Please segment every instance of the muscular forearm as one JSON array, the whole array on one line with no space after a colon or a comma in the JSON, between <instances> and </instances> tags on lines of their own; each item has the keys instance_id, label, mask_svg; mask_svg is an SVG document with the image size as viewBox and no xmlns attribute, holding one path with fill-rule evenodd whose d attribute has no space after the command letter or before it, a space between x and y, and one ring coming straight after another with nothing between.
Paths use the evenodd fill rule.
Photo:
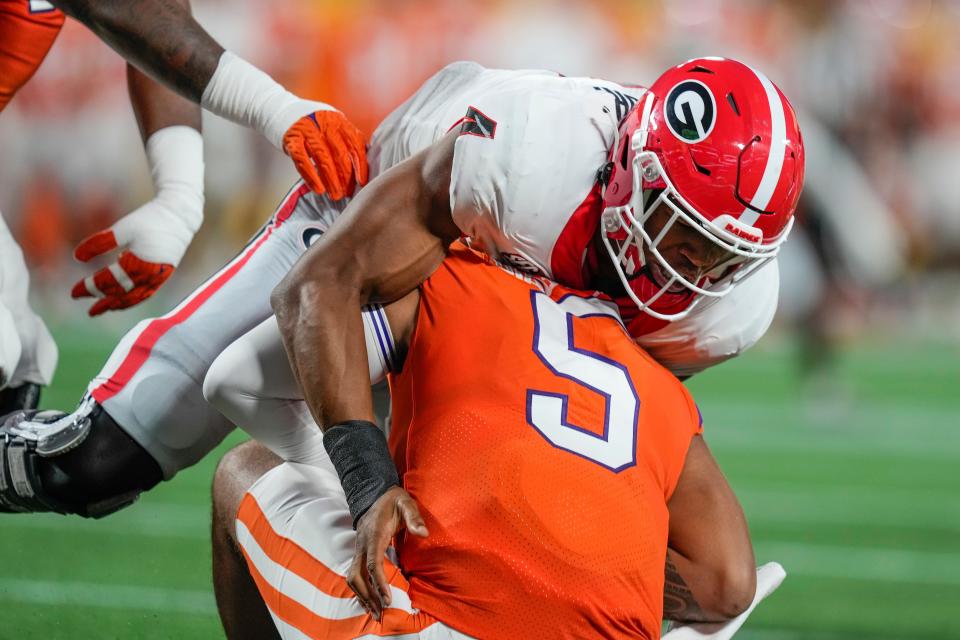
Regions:
<instances>
[{"instance_id":1,"label":"muscular forearm","mask_svg":"<svg viewBox=\"0 0 960 640\"><path fill-rule=\"evenodd\" d=\"M369 420L373 417L360 308L370 302L389 303L411 293L443 260L450 242L460 234L450 217L448 200L449 170L453 146L452 137L396 166L360 192L317 244L307 251L272 294L272 303L287 352L313 416L322 427L349 420Z\"/></svg>"},{"instance_id":2,"label":"muscular forearm","mask_svg":"<svg viewBox=\"0 0 960 640\"><path fill-rule=\"evenodd\" d=\"M390 302L414 290L421 280L438 266L445 254L446 244L439 239L420 247L419 255L406 255L412 261L404 273L396 273L374 288L364 279L362 257L357 261L325 260L323 256L313 260L302 258L273 293L272 302L287 353L313 417L322 428L348 420L374 420L367 368L362 365L367 362L360 308L371 302ZM337 253L350 253L349 244L338 247L334 229L315 247ZM344 269L335 268L335 264L346 264Z\"/></svg>"},{"instance_id":3,"label":"muscular forearm","mask_svg":"<svg viewBox=\"0 0 960 640\"><path fill-rule=\"evenodd\" d=\"M360 309L366 300L357 289L333 277L325 278L322 270L311 274L320 280L299 281L299 285L281 288L273 298L277 320L291 366L315 421L325 430L329 426L345 420L375 420L369 386L370 382L366 368L358 365L367 361ZM290 275L296 277L297 265Z\"/></svg>"},{"instance_id":4,"label":"muscular forearm","mask_svg":"<svg viewBox=\"0 0 960 640\"><path fill-rule=\"evenodd\" d=\"M128 87L131 104L138 124L142 140L146 142L155 132L168 127L177 126L185 126L201 131L201 111L200 107L159 84L131 65L128 65L127 74Z\"/></svg>"},{"instance_id":5,"label":"muscular forearm","mask_svg":"<svg viewBox=\"0 0 960 640\"><path fill-rule=\"evenodd\" d=\"M118 260L76 283L71 293L74 298L93 297L100 298L88 309L92 317L108 311L128 308L154 295L178 265L203 220L204 188L203 140L200 132L201 124L200 107L165 87L128 64L127 77L130 100L140 131L154 188L154 197L110 226L86 238L75 249L76 258L85 262L119 249ZM189 18L189 0L169 0L170 5L181 8Z\"/></svg>"},{"instance_id":6,"label":"muscular forearm","mask_svg":"<svg viewBox=\"0 0 960 640\"><path fill-rule=\"evenodd\" d=\"M85 24L129 62L181 95L217 115L260 132L277 148L288 154L311 189L341 200L367 181L366 151L361 133L344 115L328 104L303 99L290 92L261 70L222 48L191 16L187 0L51 0L56 6ZM157 122L141 121L142 130L164 128Z\"/></svg>"},{"instance_id":7,"label":"muscular forearm","mask_svg":"<svg viewBox=\"0 0 960 640\"><path fill-rule=\"evenodd\" d=\"M188 9L176 0L51 0L53 4L88 27L125 58L192 101L198 103L217 66L224 49L194 20Z\"/></svg>"}]
</instances>

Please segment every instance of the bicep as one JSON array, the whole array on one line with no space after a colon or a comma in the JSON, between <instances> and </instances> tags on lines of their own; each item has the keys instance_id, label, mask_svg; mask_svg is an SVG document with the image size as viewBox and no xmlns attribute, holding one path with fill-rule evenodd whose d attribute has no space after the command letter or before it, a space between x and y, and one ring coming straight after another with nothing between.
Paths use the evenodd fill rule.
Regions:
<instances>
[{"instance_id":1,"label":"bicep","mask_svg":"<svg viewBox=\"0 0 960 640\"><path fill-rule=\"evenodd\" d=\"M450 217L444 185L444 153L449 149L441 141L376 178L356 196L321 239L305 253L270 296L289 359L316 421L321 425L331 425L347 420L373 420L373 409L369 391L368 370L354 365L365 349L360 308L368 303L390 303L413 291L442 261L449 245L459 233Z\"/></svg>"},{"instance_id":2,"label":"bicep","mask_svg":"<svg viewBox=\"0 0 960 640\"><path fill-rule=\"evenodd\" d=\"M445 138L434 145L385 172L359 193L322 238L304 255L281 285L281 290L291 283L338 283L344 287L355 288L361 303L389 303L406 295L428 277L444 258L449 244L460 235L450 215L448 191L450 161L452 157L452 139Z\"/></svg>"}]
</instances>

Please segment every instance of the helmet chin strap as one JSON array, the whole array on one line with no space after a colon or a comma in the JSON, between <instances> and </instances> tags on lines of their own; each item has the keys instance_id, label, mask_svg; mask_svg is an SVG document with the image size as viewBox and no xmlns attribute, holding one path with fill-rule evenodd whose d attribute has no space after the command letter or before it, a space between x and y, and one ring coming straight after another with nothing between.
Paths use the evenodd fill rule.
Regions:
<instances>
[{"instance_id":1,"label":"helmet chin strap","mask_svg":"<svg viewBox=\"0 0 960 640\"><path fill-rule=\"evenodd\" d=\"M645 224L652 212L650 208L656 204L657 200L650 202L656 189L641 189L641 200L643 208L642 219ZM646 267L647 263L646 252L641 249L638 251L639 255L639 259L641 267Z\"/></svg>"},{"instance_id":2,"label":"helmet chin strap","mask_svg":"<svg viewBox=\"0 0 960 640\"><path fill-rule=\"evenodd\" d=\"M641 117L641 125L634 133L631 138L630 143L634 151L639 152L645 147L649 128L650 117L655 99L651 92L647 91L642 98L643 102ZM621 122L616 120L612 112L607 112L614 121L614 138L608 162L617 162L621 136L620 132L621 126ZM608 185L605 181L601 188L601 197L605 197L605 193Z\"/></svg>"},{"instance_id":3,"label":"helmet chin strap","mask_svg":"<svg viewBox=\"0 0 960 640\"><path fill-rule=\"evenodd\" d=\"M634 151L637 152L644 150L649 132L649 125L653 104L655 99L652 93L648 91L644 97L644 103L642 109L640 128L633 134L631 142Z\"/></svg>"},{"instance_id":4,"label":"helmet chin strap","mask_svg":"<svg viewBox=\"0 0 960 640\"><path fill-rule=\"evenodd\" d=\"M628 296L638 307L640 311L659 319L670 321L680 319L687 315L700 303L702 296L696 296L684 310L674 314L663 314L652 309L652 305L669 292L679 278L675 272L668 273L669 281L664 285L656 284L660 290L647 300L640 300L630 284L624 271L623 263L626 249L633 243L636 232L624 218L623 211L637 208L638 204L642 210L642 218L645 222L650 212L648 208L655 205L659 198L650 201L656 189L643 189L644 180L652 182L658 178L655 168L652 175L646 175L643 169L633 166L631 170L632 174L632 187L630 201L624 205L604 208L601 218L601 224L607 227L601 235L602 242L610 259L617 267L616 272ZM648 137L650 118L655 98L652 93L647 92L643 98L640 126L634 132L629 141L636 163L636 154L643 152ZM615 251L608 232L615 232L623 228L627 233L627 239ZM619 162L620 127L617 123L610 161ZM641 265L634 270L635 275L648 266L642 243L636 243L638 251L637 259ZM608 185L604 182L600 195L604 196ZM641 277L651 277L645 274Z\"/></svg>"}]
</instances>

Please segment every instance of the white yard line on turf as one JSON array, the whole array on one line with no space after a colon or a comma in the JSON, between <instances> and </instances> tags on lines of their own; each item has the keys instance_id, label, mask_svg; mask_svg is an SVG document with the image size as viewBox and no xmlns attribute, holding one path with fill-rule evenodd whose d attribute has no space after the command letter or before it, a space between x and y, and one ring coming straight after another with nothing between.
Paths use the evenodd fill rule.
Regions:
<instances>
[{"instance_id":1,"label":"white yard line on turf","mask_svg":"<svg viewBox=\"0 0 960 640\"><path fill-rule=\"evenodd\" d=\"M839 431L819 432L780 429L763 432L756 430L748 431L735 428L725 429L721 426L705 432L706 440L713 449L735 453L759 453L830 456L834 458L860 456L863 461L875 456L898 459L937 462L953 462L960 458L960 439L949 440L939 439L934 441L914 440L907 434L877 434L870 436L855 432L845 433Z\"/></svg>"},{"instance_id":2,"label":"white yard line on turf","mask_svg":"<svg viewBox=\"0 0 960 640\"><path fill-rule=\"evenodd\" d=\"M109 535L136 536L198 540L209 540L210 506L191 506L149 502L136 505L109 517L105 522L51 514L37 514L22 516L9 520L9 528L57 531L66 531L82 535L87 533L97 536Z\"/></svg>"},{"instance_id":3,"label":"white yard line on turf","mask_svg":"<svg viewBox=\"0 0 960 640\"><path fill-rule=\"evenodd\" d=\"M960 554L913 550L821 545L756 541L757 558L762 562L776 560L786 568L788 574L811 577L843 578L896 583L960 586Z\"/></svg>"},{"instance_id":4,"label":"white yard line on turf","mask_svg":"<svg viewBox=\"0 0 960 640\"><path fill-rule=\"evenodd\" d=\"M804 525L835 523L872 524L919 531L960 531L960 496L953 492L942 491L926 493L920 490L909 491L846 486L824 487L761 486L756 483L734 482L734 488L751 522L791 522Z\"/></svg>"},{"instance_id":5,"label":"white yard line on turf","mask_svg":"<svg viewBox=\"0 0 960 640\"><path fill-rule=\"evenodd\" d=\"M140 586L78 582L12 579L0 578L0 600L8 604L19 603L58 606L70 605L118 609L130 609L191 614L215 614L216 608L213 593L209 591L158 588Z\"/></svg>"},{"instance_id":6,"label":"white yard line on turf","mask_svg":"<svg viewBox=\"0 0 960 640\"><path fill-rule=\"evenodd\" d=\"M756 629L744 628L734 636L739 640L851 640L851 638L874 638L874 636L865 632L858 635L842 634L805 630L797 630L762 628ZM751 624L748 620L747 625Z\"/></svg>"},{"instance_id":7,"label":"white yard line on turf","mask_svg":"<svg viewBox=\"0 0 960 640\"><path fill-rule=\"evenodd\" d=\"M866 429L871 436L881 432L900 435L907 439L925 440L956 436L955 424L960 411L957 406L940 406L927 404L917 401L882 404L870 403L853 397L845 404L822 405L801 397L787 401L780 398L732 399L728 397L714 398L708 393L693 393L703 414L705 427L711 424L711 418L718 425L718 429L737 431L781 432L794 430L789 425L796 424L798 433L819 434L849 434ZM827 422L817 422L825 413Z\"/></svg>"},{"instance_id":8,"label":"white yard line on turf","mask_svg":"<svg viewBox=\"0 0 960 640\"><path fill-rule=\"evenodd\" d=\"M943 501L930 500L918 495L916 501L885 499L881 496L866 496L860 500L847 500L839 493L827 493L818 496L816 492L768 491L763 489L745 488L739 485L734 488L746 512L751 525L794 524L802 528L810 525L845 524L867 525L914 531L918 537L924 533L960 533L960 500L952 497Z\"/></svg>"}]
</instances>

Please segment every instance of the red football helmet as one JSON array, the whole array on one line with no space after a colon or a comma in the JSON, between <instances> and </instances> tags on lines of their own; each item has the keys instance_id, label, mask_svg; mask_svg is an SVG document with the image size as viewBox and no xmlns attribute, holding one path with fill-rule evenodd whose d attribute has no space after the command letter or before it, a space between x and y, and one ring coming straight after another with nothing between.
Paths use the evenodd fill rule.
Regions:
<instances>
[{"instance_id":1,"label":"red football helmet","mask_svg":"<svg viewBox=\"0 0 960 640\"><path fill-rule=\"evenodd\" d=\"M775 256L790 232L803 181L804 149L796 115L783 93L764 75L741 62L719 58L699 58L665 71L621 122L609 159L610 173L603 194L603 242L631 299L646 313L667 321L684 317L704 298L718 298ZM691 282L663 257L657 247L677 221L691 226L725 251L723 262ZM649 217L664 204L672 211L668 221L654 238L645 229ZM656 259L660 279L638 277L647 265L647 252Z\"/></svg>"}]
</instances>

